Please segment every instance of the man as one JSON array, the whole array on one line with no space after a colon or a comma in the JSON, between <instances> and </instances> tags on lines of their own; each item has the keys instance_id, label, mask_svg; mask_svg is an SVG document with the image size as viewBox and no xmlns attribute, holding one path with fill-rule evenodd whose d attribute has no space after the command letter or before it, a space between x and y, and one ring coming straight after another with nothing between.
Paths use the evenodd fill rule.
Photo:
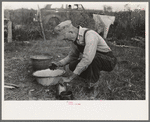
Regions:
<instances>
[{"instance_id":1,"label":"man","mask_svg":"<svg viewBox=\"0 0 150 122\"><path fill-rule=\"evenodd\" d=\"M87 28L82 28L80 25L78 28L73 26L70 20L69 20L62 22L56 26L54 30L58 35L58 40L65 40L71 43L71 50L67 57L59 61L59 62L54 63L53 62L49 68L53 70L57 68L57 67L61 67L66 65L69 64L69 69L74 73L68 78L63 78L63 82L71 82L74 78L78 76L84 78L88 83L89 84L94 84L99 80L100 72L101 71L107 71L109 72L113 70L116 64L116 59L113 54L111 50L104 40L99 34L92 30L88 30ZM93 86L89 86L89 88L91 87ZM81 53L81 57L80 55Z\"/></svg>"}]
</instances>

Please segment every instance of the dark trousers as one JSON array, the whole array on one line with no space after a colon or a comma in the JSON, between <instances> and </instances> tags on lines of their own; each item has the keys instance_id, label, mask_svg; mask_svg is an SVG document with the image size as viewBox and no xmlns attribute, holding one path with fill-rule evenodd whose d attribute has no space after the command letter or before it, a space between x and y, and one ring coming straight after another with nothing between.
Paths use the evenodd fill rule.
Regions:
<instances>
[{"instance_id":1,"label":"dark trousers","mask_svg":"<svg viewBox=\"0 0 150 122\"><path fill-rule=\"evenodd\" d=\"M95 56L92 62L85 71L84 71L78 76L81 77L85 79L90 81L91 82L97 82L99 78L100 74L100 71L107 71L109 72L113 70L116 64L117 60L114 56L112 52L105 53L101 52L99 52L97 51ZM69 63L69 69L72 71L74 71L77 65L80 61L81 60L75 60Z\"/></svg>"}]
</instances>

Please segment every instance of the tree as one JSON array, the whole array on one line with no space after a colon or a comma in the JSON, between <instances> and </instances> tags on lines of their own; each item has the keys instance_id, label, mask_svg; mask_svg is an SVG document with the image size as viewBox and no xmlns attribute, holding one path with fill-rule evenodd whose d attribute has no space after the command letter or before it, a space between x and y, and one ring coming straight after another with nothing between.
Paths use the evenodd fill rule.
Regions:
<instances>
[{"instance_id":1,"label":"tree","mask_svg":"<svg viewBox=\"0 0 150 122\"><path fill-rule=\"evenodd\" d=\"M130 8L130 4L125 4L124 7L124 11L130 11L131 7Z\"/></svg>"},{"instance_id":2,"label":"tree","mask_svg":"<svg viewBox=\"0 0 150 122\"><path fill-rule=\"evenodd\" d=\"M112 12L112 8L113 7L104 5L103 8L104 6L104 12Z\"/></svg>"},{"instance_id":3,"label":"tree","mask_svg":"<svg viewBox=\"0 0 150 122\"><path fill-rule=\"evenodd\" d=\"M109 6L107 7L107 11L112 12L112 8L113 7Z\"/></svg>"}]
</instances>

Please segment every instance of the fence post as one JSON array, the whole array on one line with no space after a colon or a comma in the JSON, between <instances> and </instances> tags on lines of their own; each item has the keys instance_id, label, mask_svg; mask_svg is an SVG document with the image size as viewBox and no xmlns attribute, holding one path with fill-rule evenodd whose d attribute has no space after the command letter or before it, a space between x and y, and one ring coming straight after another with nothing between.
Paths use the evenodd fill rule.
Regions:
<instances>
[{"instance_id":1,"label":"fence post","mask_svg":"<svg viewBox=\"0 0 150 122\"><path fill-rule=\"evenodd\" d=\"M40 25L42 32L44 40L45 41L46 40L44 30L42 22L41 13L39 6L38 6L39 18L40 16L39 20L40 18L39 22L40 20Z\"/></svg>"},{"instance_id":2,"label":"fence post","mask_svg":"<svg viewBox=\"0 0 150 122\"><path fill-rule=\"evenodd\" d=\"M12 42L12 23L9 19L8 24L8 36L7 39L8 37L8 42Z\"/></svg>"}]
</instances>

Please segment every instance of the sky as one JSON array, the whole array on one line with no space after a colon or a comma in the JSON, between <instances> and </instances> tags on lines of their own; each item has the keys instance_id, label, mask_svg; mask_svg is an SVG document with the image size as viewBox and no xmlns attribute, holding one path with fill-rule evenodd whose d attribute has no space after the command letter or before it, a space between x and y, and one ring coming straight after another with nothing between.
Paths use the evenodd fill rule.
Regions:
<instances>
[{"instance_id":1,"label":"sky","mask_svg":"<svg viewBox=\"0 0 150 122\"><path fill-rule=\"evenodd\" d=\"M146 9L146 2L2 2L2 5L3 9L16 9L21 8L36 9L37 11L37 6L38 4L40 8L46 7L44 6L47 4L52 4L52 7L56 7L59 8L63 3L65 7L65 4L81 4L85 7L83 8L90 9L96 9L103 10L103 6L105 5L110 6L112 7L113 11L121 11L125 9L124 6L125 4L129 4L127 5L129 6L131 10L138 9Z\"/></svg>"}]
</instances>

